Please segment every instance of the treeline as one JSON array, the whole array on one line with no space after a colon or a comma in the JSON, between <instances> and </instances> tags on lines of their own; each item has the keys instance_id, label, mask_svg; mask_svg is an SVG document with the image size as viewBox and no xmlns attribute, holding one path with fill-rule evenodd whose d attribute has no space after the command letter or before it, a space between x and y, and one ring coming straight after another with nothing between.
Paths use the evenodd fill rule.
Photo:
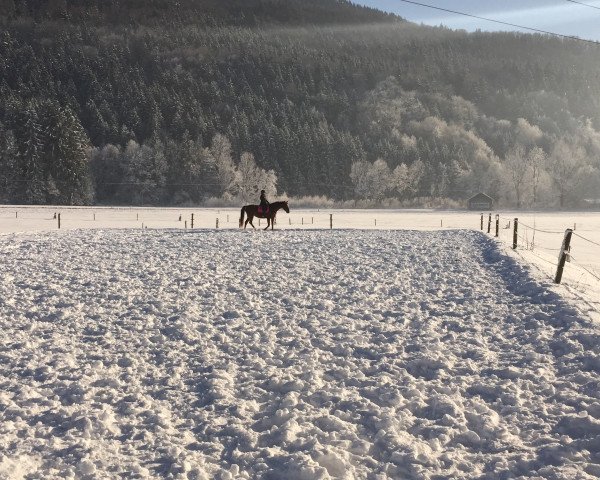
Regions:
<instances>
[{"instance_id":1,"label":"treeline","mask_svg":"<svg viewBox=\"0 0 600 480\"><path fill-rule=\"evenodd\" d=\"M384 23L348 26L274 26L269 14L254 14L262 27L197 25L192 17L185 21L164 15L165 22L127 25L51 20L37 12L19 16L17 3L0 36L0 200L5 202L118 203L164 204L202 201L209 197L240 194L240 182L216 189L214 162L207 160L215 138L222 135L230 144L233 167L238 170L245 152L252 154L261 172L271 172L278 191L294 195L323 195L338 199L363 198L377 203L386 198L444 197L461 201L480 189L514 206L575 205L599 195L600 49L577 42L522 34L473 34L415 26L384 15ZM79 155L64 156L56 146L57 112L74 126L62 135ZM320 2L334 13L339 8L370 21L379 15L343 2ZM308 12L318 12L312 1L296 0L288 4ZM310 15L295 22L281 13L280 23L317 23ZM137 147L145 162L130 161ZM194 169L186 169L183 158L193 158ZM164 2L153 2L148 11L166 6ZM65 2L69 10L87 2ZM560 167L560 158L568 158L573 164ZM269 2L247 2L254 9ZM146 186L160 185L155 195ZM232 8L236 2L214 2ZM242 25L255 25L258 21L246 19ZM89 11L104 12L98 4ZM127 2L133 13L137 2Z\"/></svg>"},{"instance_id":2,"label":"treeline","mask_svg":"<svg viewBox=\"0 0 600 480\"><path fill-rule=\"evenodd\" d=\"M0 4L0 15L9 18L30 18L38 22L49 20L65 20L75 24L84 22L88 25L147 25L151 26L168 24L180 26L190 24L205 26L238 26L253 27L263 25L350 24L389 21L400 21L399 17L371 8L355 4L346 0L155 0L3 0Z\"/></svg>"}]
</instances>

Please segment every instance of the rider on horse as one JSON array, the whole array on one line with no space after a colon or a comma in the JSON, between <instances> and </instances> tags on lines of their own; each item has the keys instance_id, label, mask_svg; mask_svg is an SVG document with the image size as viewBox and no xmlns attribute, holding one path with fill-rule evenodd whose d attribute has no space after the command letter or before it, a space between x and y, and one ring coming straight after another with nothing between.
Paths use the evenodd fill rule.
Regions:
<instances>
[{"instance_id":1,"label":"rider on horse","mask_svg":"<svg viewBox=\"0 0 600 480\"><path fill-rule=\"evenodd\" d=\"M264 207L268 207L270 204L270 202L266 199L266 195L265 190L261 190L260 201L260 205Z\"/></svg>"}]
</instances>

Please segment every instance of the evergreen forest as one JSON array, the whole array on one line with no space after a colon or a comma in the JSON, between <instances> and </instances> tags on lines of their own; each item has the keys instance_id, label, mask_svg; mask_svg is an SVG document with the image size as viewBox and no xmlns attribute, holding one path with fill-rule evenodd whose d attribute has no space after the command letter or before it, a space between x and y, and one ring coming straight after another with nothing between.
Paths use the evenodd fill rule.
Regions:
<instances>
[{"instance_id":1,"label":"evergreen forest","mask_svg":"<svg viewBox=\"0 0 600 480\"><path fill-rule=\"evenodd\" d=\"M472 33L415 25L399 17L339 0L0 0L0 202L18 204L179 205L258 200L257 191L265 187L270 196L321 197L364 205L460 205L475 192L484 191L504 205L519 208L566 208L587 206L600 199L600 45L575 40L516 33Z\"/></svg>"}]
</instances>

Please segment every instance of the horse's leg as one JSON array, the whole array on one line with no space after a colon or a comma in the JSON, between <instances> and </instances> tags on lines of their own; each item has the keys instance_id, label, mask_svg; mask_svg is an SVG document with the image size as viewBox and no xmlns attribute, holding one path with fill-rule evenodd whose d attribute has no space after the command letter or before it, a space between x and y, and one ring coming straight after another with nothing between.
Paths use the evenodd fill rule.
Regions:
<instances>
[{"instance_id":1,"label":"horse's leg","mask_svg":"<svg viewBox=\"0 0 600 480\"><path fill-rule=\"evenodd\" d=\"M249 222L251 226L255 229L257 228L253 225L253 216L249 216L247 222Z\"/></svg>"},{"instance_id":2,"label":"horse's leg","mask_svg":"<svg viewBox=\"0 0 600 480\"><path fill-rule=\"evenodd\" d=\"M269 228L270 224L270 217L265 218L267 219L267 226L263 229L266 230Z\"/></svg>"}]
</instances>

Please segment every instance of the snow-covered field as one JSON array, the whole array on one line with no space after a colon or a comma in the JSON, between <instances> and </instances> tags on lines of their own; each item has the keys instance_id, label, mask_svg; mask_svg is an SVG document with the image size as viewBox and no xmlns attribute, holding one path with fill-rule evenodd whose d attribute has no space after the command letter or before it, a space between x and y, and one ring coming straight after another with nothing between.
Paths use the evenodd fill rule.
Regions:
<instances>
[{"instance_id":1,"label":"snow-covered field","mask_svg":"<svg viewBox=\"0 0 600 480\"><path fill-rule=\"evenodd\" d=\"M509 250L512 245L512 221L517 216L520 222L518 255L522 260L536 267L536 273L545 279L554 279L559 253L566 228L575 228L571 246L572 262L568 263L563 276L564 292L590 305L590 309L596 313L600 311L600 212L511 212L501 211L500 216L500 240ZM216 229L218 219L219 229L238 229L239 209L175 208L46 207L0 206L0 233L17 232L57 231L58 223L55 214L61 213L61 230L84 229L142 229L172 229L183 230L191 228L193 213L195 229ZM480 229L480 213L467 211L415 210L334 210L296 209L293 204L289 215L282 211L278 215L277 229L295 229L318 230L329 229L332 220L334 229L388 230L395 229L428 231L462 229ZM492 237L495 232L495 215L494 211L491 231ZM486 212L484 220L484 230L487 234L488 217ZM255 227L266 226L264 221L255 220Z\"/></svg>"},{"instance_id":2,"label":"snow-covered field","mask_svg":"<svg viewBox=\"0 0 600 480\"><path fill-rule=\"evenodd\" d=\"M196 215L198 230L183 230L170 209L151 218L133 210L122 210L124 229L110 229L118 220L104 220L95 208L97 229L79 229L72 210L62 210L64 231L44 231L27 227L24 213L13 223L1 209L0 229L31 232L0 234L0 478L242 478L285 479L598 478L600 471L600 330L584 304L571 297L565 286L554 286L536 266L484 233L435 227L479 228L478 215L414 214L423 225L394 225L414 230L327 230L329 217L319 218L321 230L302 230L298 213L280 216L277 232L234 231L239 213L220 211L222 230L212 229L215 211ZM28 210L40 213L49 230L56 227L47 210ZM378 229L397 218L378 214ZM333 215L342 224L344 212Z\"/></svg>"}]
</instances>

